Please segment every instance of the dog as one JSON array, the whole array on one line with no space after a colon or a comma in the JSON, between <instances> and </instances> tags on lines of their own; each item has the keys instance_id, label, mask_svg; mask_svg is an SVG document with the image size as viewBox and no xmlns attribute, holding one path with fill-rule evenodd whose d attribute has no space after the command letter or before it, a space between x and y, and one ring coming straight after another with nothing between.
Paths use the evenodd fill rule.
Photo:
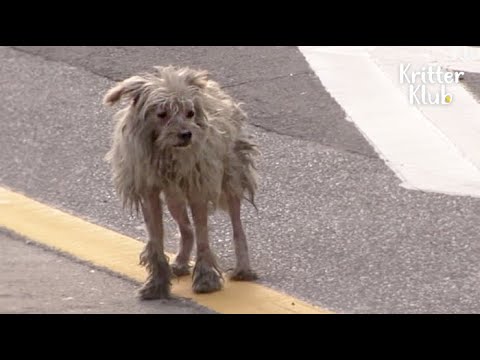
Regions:
<instances>
[{"instance_id":1,"label":"dog","mask_svg":"<svg viewBox=\"0 0 480 360\"><path fill-rule=\"evenodd\" d=\"M246 199L256 208L254 198L257 188L257 175L255 159L259 153L257 145L253 143L244 126L248 119L240 104L224 91L217 82L211 79L208 72L187 67L155 66L152 71L138 74L118 83L105 94L102 102L109 107L126 99L125 106L114 115L115 124L112 145L105 158L111 166L114 186L125 208L142 212L149 239L140 255L140 264L146 267L149 276L138 292L141 299L158 299L171 297L171 276L182 276L191 274L190 260L195 238L196 244L196 261L193 270L192 290L196 293L209 293L223 289L224 279L209 243L208 220L211 210L221 209L229 214L233 230L233 240L236 257L236 266L229 276L231 280L252 281L257 279L257 274L251 268L246 237L241 219L241 205ZM178 225L181 236L179 250L171 266L164 252L163 208L165 204ZM192 225L187 209L191 210Z\"/></svg>"}]
</instances>

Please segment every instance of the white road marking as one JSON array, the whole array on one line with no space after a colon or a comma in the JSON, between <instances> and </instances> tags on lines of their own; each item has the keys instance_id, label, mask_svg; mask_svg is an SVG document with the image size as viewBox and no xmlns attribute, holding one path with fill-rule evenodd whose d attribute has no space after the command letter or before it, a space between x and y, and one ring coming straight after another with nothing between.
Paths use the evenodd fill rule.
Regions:
<instances>
[{"instance_id":1,"label":"white road marking","mask_svg":"<svg viewBox=\"0 0 480 360\"><path fill-rule=\"evenodd\" d=\"M480 66L480 49L463 47L298 47L325 87L344 109L349 117L369 141L379 154L403 182L402 186L412 189L437 192L455 195L467 195L480 197L480 106L470 93L460 84L447 84L447 92L453 95L453 103L446 105L413 105L409 103L408 86L400 83L399 74L400 63L419 67L438 64L443 68L470 71Z\"/></svg>"}]
</instances>

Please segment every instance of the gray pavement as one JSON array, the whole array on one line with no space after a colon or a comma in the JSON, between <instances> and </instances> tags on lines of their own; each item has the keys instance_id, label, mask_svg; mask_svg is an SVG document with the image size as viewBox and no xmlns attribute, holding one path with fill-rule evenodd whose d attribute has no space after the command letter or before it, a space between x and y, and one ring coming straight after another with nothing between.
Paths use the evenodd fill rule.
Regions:
<instances>
[{"instance_id":1,"label":"gray pavement","mask_svg":"<svg viewBox=\"0 0 480 360\"><path fill-rule=\"evenodd\" d=\"M167 301L160 300L145 302L134 297L138 284L132 282L81 263L72 259L35 245L4 231L0 231L0 314L120 314L124 313L147 314L194 314L211 313L211 311L184 299L178 299Z\"/></svg>"},{"instance_id":2,"label":"gray pavement","mask_svg":"<svg viewBox=\"0 0 480 360\"><path fill-rule=\"evenodd\" d=\"M132 47L17 47L18 50L37 55L47 60L69 64L110 80L119 81L138 72L149 70L156 65L176 64L205 68L233 95L245 102L245 108L252 116L251 123L268 131L297 137L348 151L357 152L370 156L377 156L352 123L345 121L345 113L325 90L296 47L275 46L267 47Z\"/></svg>"},{"instance_id":3,"label":"gray pavement","mask_svg":"<svg viewBox=\"0 0 480 360\"><path fill-rule=\"evenodd\" d=\"M259 165L262 180L257 202L259 213L247 207L245 213L253 265L259 272L263 284L289 293L310 302L339 312L356 313L459 313L480 312L480 200L407 190L399 187L399 180L378 157L309 69L301 54L293 47L238 47L204 48L72 47L0 49L0 160L0 183L99 224L139 239L144 239L141 220L123 213L111 187L109 171L102 159L108 148L111 129L111 111L100 106L103 93L113 82L155 64L179 63L205 67L237 97L243 102L252 119L250 127L262 149L263 157ZM212 242L224 268L232 267L234 261L230 227L225 216L217 214L212 221ZM176 231L169 221L167 244L168 251L176 252Z\"/></svg>"}]
</instances>

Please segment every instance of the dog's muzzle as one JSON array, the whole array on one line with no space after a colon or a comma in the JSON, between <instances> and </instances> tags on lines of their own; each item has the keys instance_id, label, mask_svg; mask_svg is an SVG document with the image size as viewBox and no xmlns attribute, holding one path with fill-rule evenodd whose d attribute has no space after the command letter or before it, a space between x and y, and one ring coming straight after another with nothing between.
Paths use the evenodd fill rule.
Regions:
<instances>
[{"instance_id":1,"label":"dog's muzzle","mask_svg":"<svg viewBox=\"0 0 480 360\"><path fill-rule=\"evenodd\" d=\"M192 132L187 130L183 130L178 134L179 142L176 146L177 147L183 147L188 146L191 142L192 136Z\"/></svg>"}]
</instances>

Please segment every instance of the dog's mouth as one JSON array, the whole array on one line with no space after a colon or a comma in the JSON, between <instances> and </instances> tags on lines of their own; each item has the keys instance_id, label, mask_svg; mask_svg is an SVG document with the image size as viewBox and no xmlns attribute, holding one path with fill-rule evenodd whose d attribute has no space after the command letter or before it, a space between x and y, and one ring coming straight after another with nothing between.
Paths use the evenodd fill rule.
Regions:
<instances>
[{"instance_id":1,"label":"dog's mouth","mask_svg":"<svg viewBox=\"0 0 480 360\"><path fill-rule=\"evenodd\" d=\"M183 141L173 146L176 148L186 148L190 146L191 145L191 141L189 140L185 141Z\"/></svg>"}]
</instances>

